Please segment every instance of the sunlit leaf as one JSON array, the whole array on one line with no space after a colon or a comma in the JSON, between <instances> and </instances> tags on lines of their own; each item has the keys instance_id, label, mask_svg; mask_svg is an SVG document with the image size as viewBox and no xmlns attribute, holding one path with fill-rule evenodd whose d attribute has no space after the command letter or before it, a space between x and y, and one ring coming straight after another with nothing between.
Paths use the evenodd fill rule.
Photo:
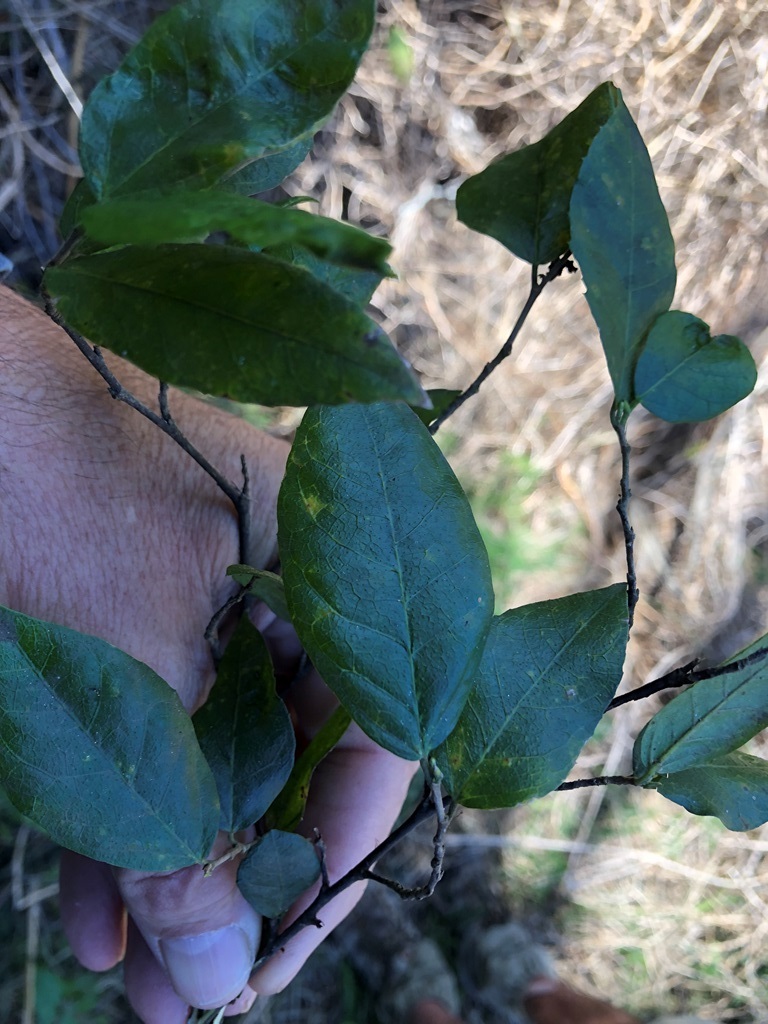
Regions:
<instances>
[{"instance_id":1,"label":"sunlit leaf","mask_svg":"<svg viewBox=\"0 0 768 1024\"><path fill-rule=\"evenodd\" d=\"M161 380L244 402L295 405L402 398L418 406L427 400L416 379L380 329L352 303L303 270L267 256L232 247L189 244L153 248L129 247L79 259L47 271L44 282L67 322L93 342L114 350Z\"/></svg>"},{"instance_id":2,"label":"sunlit leaf","mask_svg":"<svg viewBox=\"0 0 768 1024\"><path fill-rule=\"evenodd\" d=\"M386 261L391 249L388 243L348 224L298 209L292 209L217 190L188 193L181 191L163 197L144 199L122 198L89 207L83 214L83 225L90 236L101 242L110 244L157 245L168 242L201 242L214 232L223 231L235 241L263 247L289 243L300 245L327 261L376 270L383 276L388 269Z\"/></svg>"},{"instance_id":3,"label":"sunlit leaf","mask_svg":"<svg viewBox=\"0 0 768 1024\"><path fill-rule=\"evenodd\" d=\"M440 743L454 726L466 700L492 615L493 599L487 555L466 498L456 478L426 428L404 404L310 408L298 430L278 502L279 544L288 604L296 630L313 663L361 727L377 742L403 757L419 759Z\"/></svg>"},{"instance_id":4,"label":"sunlit leaf","mask_svg":"<svg viewBox=\"0 0 768 1024\"><path fill-rule=\"evenodd\" d=\"M349 301L362 308L367 305L383 277L393 275L388 267L384 272L340 265L321 258L306 248L295 244L289 244L266 248L265 254L306 270L321 282L331 288Z\"/></svg>"},{"instance_id":5,"label":"sunlit leaf","mask_svg":"<svg viewBox=\"0 0 768 1024\"><path fill-rule=\"evenodd\" d=\"M180 185L191 188L208 187L255 158L274 157L319 126L348 87L372 30L374 9L370 0L259 0L186 0L159 17L114 74L102 80L92 93L83 111L79 153L85 174L97 198Z\"/></svg>"},{"instance_id":6,"label":"sunlit leaf","mask_svg":"<svg viewBox=\"0 0 768 1024\"><path fill-rule=\"evenodd\" d=\"M566 777L586 741L590 738L621 680L627 637L626 586L619 583L607 588L516 608L494 619L473 689L456 727L434 756L444 774L446 788L463 805L482 808L508 807L554 790Z\"/></svg>"},{"instance_id":7,"label":"sunlit leaf","mask_svg":"<svg viewBox=\"0 0 768 1024\"><path fill-rule=\"evenodd\" d=\"M728 671L714 678L702 680L680 693L660 710L647 724L636 739L634 747L634 775L641 784L663 775L675 773L736 750L768 725L768 657L735 672ZM768 637L764 637L738 655L739 659L766 646Z\"/></svg>"},{"instance_id":8,"label":"sunlit leaf","mask_svg":"<svg viewBox=\"0 0 768 1024\"><path fill-rule=\"evenodd\" d=\"M757 379L755 362L746 346L737 337L726 335L712 336L707 325L697 317L680 311L671 311L659 316L651 328L638 359L635 371L634 388L638 401L652 413L669 422L691 422L705 420L720 414L748 395L753 389Z\"/></svg>"},{"instance_id":9,"label":"sunlit leaf","mask_svg":"<svg viewBox=\"0 0 768 1024\"><path fill-rule=\"evenodd\" d=\"M571 246L587 287L586 297L599 331L618 402L634 402L633 374L639 346L656 318L668 310L674 293L676 279L674 244L647 150L623 100L619 97L617 108L597 134L582 163L570 202Z\"/></svg>"},{"instance_id":10,"label":"sunlit leaf","mask_svg":"<svg viewBox=\"0 0 768 1024\"><path fill-rule=\"evenodd\" d=\"M219 187L227 191L252 196L276 187L304 160L313 144L313 134L311 133L283 149L250 163L236 171L218 183Z\"/></svg>"},{"instance_id":11,"label":"sunlit leaf","mask_svg":"<svg viewBox=\"0 0 768 1024\"><path fill-rule=\"evenodd\" d=\"M200 746L213 772L219 795L221 810L220 828L233 832L248 827L262 817L289 777L293 765L295 742L290 716L283 702L276 694L274 673L268 650L260 634L247 618L242 618L227 647L217 673L216 681L205 705L195 714L193 722Z\"/></svg>"},{"instance_id":12,"label":"sunlit leaf","mask_svg":"<svg viewBox=\"0 0 768 1024\"><path fill-rule=\"evenodd\" d=\"M534 265L549 263L568 250L570 241L569 204L572 190L584 158L594 137L616 108L620 98L620 92L610 83L603 83L541 140L504 156L481 172L465 181L457 192L457 213L460 220L470 228L495 238L516 255Z\"/></svg>"},{"instance_id":13,"label":"sunlit leaf","mask_svg":"<svg viewBox=\"0 0 768 1024\"><path fill-rule=\"evenodd\" d=\"M205 859L217 833L219 808L214 780L199 748L191 723L175 692L149 668L103 640L1 608L0 613L0 778L13 804L57 843L91 858L124 867L152 871L173 870Z\"/></svg>"},{"instance_id":14,"label":"sunlit leaf","mask_svg":"<svg viewBox=\"0 0 768 1024\"><path fill-rule=\"evenodd\" d=\"M646 786L657 791L670 800L694 814L716 816L728 828L737 832L757 828L768 821L768 764L765 760L742 753L731 753L722 756L709 758L694 767L668 775L660 776Z\"/></svg>"}]
</instances>

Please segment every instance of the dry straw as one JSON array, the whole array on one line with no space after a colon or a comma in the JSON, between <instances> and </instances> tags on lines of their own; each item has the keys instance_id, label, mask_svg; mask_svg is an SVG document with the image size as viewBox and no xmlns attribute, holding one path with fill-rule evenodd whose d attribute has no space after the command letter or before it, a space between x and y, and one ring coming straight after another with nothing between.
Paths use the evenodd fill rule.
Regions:
<instances>
[{"instance_id":1,"label":"dry straw","mask_svg":"<svg viewBox=\"0 0 768 1024\"><path fill-rule=\"evenodd\" d=\"M393 240L396 280L384 283L374 300L385 327L431 387L466 384L501 345L525 297L529 271L494 242L474 235L456 222L453 201L459 183L506 151L536 140L606 78L621 88L647 142L676 239L679 271L676 305L704 317L716 331L742 334L762 369L755 395L715 423L692 428L664 426L641 414L635 423L635 503L641 599L627 668L637 683L705 649L721 656L767 628L765 570L768 547L768 333L768 130L768 5L767 0L627 2L604 0L530 0L524 4L489 0L386 0L371 50L350 93L287 188L319 198L319 212L349 219ZM601 791L592 797L562 796L556 800L583 800L581 827L567 835L571 859L564 881L567 898L589 912L565 939L563 970L583 984L640 1009L702 1009L712 1020L768 1020L765 946L768 831L739 838L661 807L653 795L638 794L631 815ZM460 475L477 489L492 487L508 451L534 467L539 483L523 502L526 543L550 551L568 545L575 556L499 589L517 604L621 578L623 553L613 507L618 489L618 454L608 422L610 384L578 280L556 282L528 324L514 354L452 422L452 457ZM5 0L0 19L0 248L17 262L41 263L55 247L55 217L76 176L75 142L79 104L163 3L71 0ZM583 768L611 772L624 765L640 714L629 706L610 735L588 751ZM550 829L527 835L528 842L562 840L563 816L553 810ZM608 821L617 827L608 851L591 839ZM525 829L525 815L511 815L509 828ZM401 48L394 62L390 31Z\"/></svg>"}]
</instances>

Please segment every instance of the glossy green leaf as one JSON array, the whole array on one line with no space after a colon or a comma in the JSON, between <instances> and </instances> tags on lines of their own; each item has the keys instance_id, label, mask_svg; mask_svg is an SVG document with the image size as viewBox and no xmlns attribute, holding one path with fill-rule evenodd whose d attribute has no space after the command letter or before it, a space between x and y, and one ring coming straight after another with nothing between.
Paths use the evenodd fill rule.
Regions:
<instances>
[{"instance_id":1,"label":"glossy green leaf","mask_svg":"<svg viewBox=\"0 0 768 1024\"><path fill-rule=\"evenodd\" d=\"M698 682L679 694L659 711L647 724L636 739L633 752L634 774L639 783L644 785L657 777L681 771L735 750L768 726L768 659L751 664L737 672L731 672ZM768 637L764 637L738 655L739 659L765 646Z\"/></svg>"},{"instance_id":2,"label":"glossy green leaf","mask_svg":"<svg viewBox=\"0 0 768 1024\"><path fill-rule=\"evenodd\" d=\"M91 858L124 867L152 871L173 870L205 859L216 836L219 812L214 780L199 748L192 725L175 692L148 667L104 641L2 608L0 612L0 777L13 804L57 843Z\"/></svg>"},{"instance_id":3,"label":"glossy green leaf","mask_svg":"<svg viewBox=\"0 0 768 1024\"><path fill-rule=\"evenodd\" d=\"M432 409L413 409L420 420L426 425L428 425L444 413L458 396L462 394L461 390L439 389L430 389L426 392L432 404Z\"/></svg>"},{"instance_id":4,"label":"glossy green leaf","mask_svg":"<svg viewBox=\"0 0 768 1024\"><path fill-rule=\"evenodd\" d=\"M757 379L755 362L746 346L735 336L724 335L712 336L707 325L697 317L681 311L671 311L661 315L652 326L637 361L634 388L637 400L653 414L669 422L692 422L705 420L720 414L748 395L753 389Z\"/></svg>"},{"instance_id":5,"label":"glossy green leaf","mask_svg":"<svg viewBox=\"0 0 768 1024\"><path fill-rule=\"evenodd\" d=\"M638 349L655 319L670 308L676 281L674 247L667 216L660 199L649 155L623 100L619 96L618 107L598 133L582 163L572 194L570 207L571 247L586 284L586 297L599 331L618 402L634 402L633 376Z\"/></svg>"},{"instance_id":6,"label":"glossy green leaf","mask_svg":"<svg viewBox=\"0 0 768 1024\"><path fill-rule=\"evenodd\" d=\"M549 263L568 250L570 241L569 204L572 190L584 158L596 134L615 110L620 100L620 93L611 83L603 83L540 141L503 157L463 183L456 196L458 219L472 229L495 238L517 256L534 265Z\"/></svg>"},{"instance_id":7,"label":"glossy green leaf","mask_svg":"<svg viewBox=\"0 0 768 1024\"><path fill-rule=\"evenodd\" d=\"M275 156L295 141L316 129L348 87L373 27L374 7L370 0L264 0L186 0L159 17L114 74L102 80L92 93L84 109L80 138L80 155L85 175L98 199L181 184L188 188L207 188L255 158Z\"/></svg>"},{"instance_id":8,"label":"glossy green leaf","mask_svg":"<svg viewBox=\"0 0 768 1024\"><path fill-rule=\"evenodd\" d=\"M82 220L87 233L99 242L110 244L157 245L168 242L202 242L213 232L224 231L236 242L263 247L289 243L299 244L327 261L376 270L382 275L388 270L386 261L391 249L388 243L350 225L298 209L288 208L217 190L191 192L180 191L158 198L122 198L92 206L84 211Z\"/></svg>"},{"instance_id":9,"label":"glossy green leaf","mask_svg":"<svg viewBox=\"0 0 768 1024\"><path fill-rule=\"evenodd\" d=\"M129 247L73 261L47 271L44 282L67 322L95 343L118 352L158 379L244 402L293 405L402 398L417 405L427 400L415 377L381 331L360 309L305 271L269 257L233 247L190 244L162 246L157 248Z\"/></svg>"},{"instance_id":10,"label":"glossy green leaf","mask_svg":"<svg viewBox=\"0 0 768 1024\"><path fill-rule=\"evenodd\" d=\"M286 621L290 621L290 617L285 600L284 583L280 576L267 570L257 569L247 565L238 564L227 567L227 575L231 576L242 586L248 588L248 593L263 602L274 612L277 617Z\"/></svg>"},{"instance_id":11,"label":"glossy green leaf","mask_svg":"<svg viewBox=\"0 0 768 1024\"><path fill-rule=\"evenodd\" d=\"M565 779L586 741L590 738L620 682L627 640L626 586L618 583L608 588L517 608L494 619L474 685L456 728L435 754L449 792L464 806L483 808L508 807L552 791Z\"/></svg>"},{"instance_id":12,"label":"glossy green leaf","mask_svg":"<svg viewBox=\"0 0 768 1024\"><path fill-rule=\"evenodd\" d=\"M300 895L320 877L319 860L312 843L297 834L272 830L246 856L238 869L237 884L244 897L258 913L268 918L276 918L282 915Z\"/></svg>"},{"instance_id":13,"label":"glossy green leaf","mask_svg":"<svg viewBox=\"0 0 768 1024\"><path fill-rule=\"evenodd\" d=\"M312 147L314 136L310 133L285 148L250 163L236 171L218 183L220 188L243 195L253 196L278 186L292 171L302 163Z\"/></svg>"},{"instance_id":14,"label":"glossy green leaf","mask_svg":"<svg viewBox=\"0 0 768 1024\"><path fill-rule=\"evenodd\" d=\"M362 308L367 305L383 277L393 275L388 267L384 272L338 265L323 259L303 247L294 244L270 247L266 249L265 254L306 270L313 276L354 304Z\"/></svg>"},{"instance_id":15,"label":"glossy green leaf","mask_svg":"<svg viewBox=\"0 0 768 1024\"><path fill-rule=\"evenodd\" d=\"M683 771L657 778L646 786L657 791L670 800L694 814L716 816L728 828L737 832L757 828L768 821L768 761L741 753L731 753L717 758L708 758L705 762Z\"/></svg>"},{"instance_id":16,"label":"glossy green leaf","mask_svg":"<svg viewBox=\"0 0 768 1024\"><path fill-rule=\"evenodd\" d=\"M295 739L290 716L282 700L277 696L271 659L263 638L247 618L243 617L228 645L219 667L215 684L205 705L195 714L193 722L200 746L216 780L221 809L220 828L232 832L248 827L262 817L289 777L294 761Z\"/></svg>"},{"instance_id":17,"label":"glossy green leaf","mask_svg":"<svg viewBox=\"0 0 768 1024\"><path fill-rule=\"evenodd\" d=\"M417 759L427 755L452 730L466 700L492 616L493 598L487 554L462 488L426 428L405 404L384 404L309 409L296 435L278 502L279 544L288 604L295 627L308 655L357 723L376 741L401 757Z\"/></svg>"},{"instance_id":18,"label":"glossy green leaf","mask_svg":"<svg viewBox=\"0 0 768 1024\"><path fill-rule=\"evenodd\" d=\"M337 744L350 724L352 716L340 705L314 737L296 760L289 779L269 809L267 819L268 827L292 832L302 820L312 778L316 768Z\"/></svg>"}]
</instances>

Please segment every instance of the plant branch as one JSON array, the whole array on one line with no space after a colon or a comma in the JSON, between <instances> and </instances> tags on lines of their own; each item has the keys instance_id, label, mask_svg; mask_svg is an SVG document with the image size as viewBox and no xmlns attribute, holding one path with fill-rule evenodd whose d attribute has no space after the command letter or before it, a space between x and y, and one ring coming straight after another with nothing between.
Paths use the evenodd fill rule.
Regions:
<instances>
[{"instance_id":1,"label":"plant branch","mask_svg":"<svg viewBox=\"0 0 768 1024\"><path fill-rule=\"evenodd\" d=\"M420 892L429 886L435 873L434 862L437 858L438 835L443 849L445 833L455 809L455 803L449 798L444 799L440 796L436 805L434 801L434 791L431 784L426 791L424 797L412 814L377 847L341 878L327 887L323 886L311 905L287 928L269 940L254 964L254 969L261 966L307 926L323 927L317 915L319 911L338 895L357 882L369 880L377 881L397 890L399 884L372 871L373 865L418 826L434 815L439 822L435 838L436 853L433 862L432 874L427 884L419 890L405 890L400 894L407 898L421 898L410 896L410 892Z\"/></svg>"},{"instance_id":2,"label":"plant branch","mask_svg":"<svg viewBox=\"0 0 768 1024\"><path fill-rule=\"evenodd\" d=\"M610 413L611 424L619 440L622 466L620 495L616 508L620 518L623 532L627 567L628 630L631 631L634 619L634 612L639 596L634 556L634 548L635 534L629 518L629 504L631 496L630 481L630 463L631 449L626 434L626 423L630 411L614 404Z\"/></svg>"},{"instance_id":3,"label":"plant branch","mask_svg":"<svg viewBox=\"0 0 768 1024\"><path fill-rule=\"evenodd\" d=\"M555 791L560 792L586 788L598 787L610 785L625 785L629 786L637 784L632 776L602 776L594 778L574 780L569 782L563 782Z\"/></svg>"},{"instance_id":4,"label":"plant branch","mask_svg":"<svg viewBox=\"0 0 768 1024\"><path fill-rule=\"evenodd\" d=\"M150 408L123 386L108 366L98 346L93 346L82 336L68 325L55 307L49 295L44 292L45 311L52 321L62 328L105 382L112 398L133 408L169 437L204 470L234 506L238 527L240 562L248 562L251 542L250 483L246 457L241 454L242 485L238 487L217 470L191 442L177 425L170 411L167 382L159 382L158 413ZM224 616L243 595L239 594L234 602L230 599L217 613L206 631L206 637L211 644L214 660L218 661L220 654L218 647L218 626Z\"/></svg>"},{"instance_id":5,"label":"plant branch","mask_svg":"<svg viewBox=\"0 0 768 1024\"><path fill-rule=\"evenodd\" d=\"M663 676L617 697L612 700L606 710L610 710L633 701L644 699L666 689L695 684L710 679L739 672L768 658L768 647L759 649L744 657L723 665L696 670L698 660L694 660L667 673Z\"/></svg>"},{"instance_id":6,"label":"plant branch","mask_svg":"<svg viewBox=\"0 0 768 1024\"><path fill-rule=\"evenodd\" d=\"M501 362L510 355L513 345L536 301L545 287L563 273L565 269L574 273L576 269L569 250L551 263L545 274L539 276L536 267L532 267L532 280L529 294L518 318L509 336L497 354L481 371L468 388L455 398L448 407L429 427L430 434L434 435L443 423L471 397L478 393L480 387Z\"/></svg>"}]
</instances>

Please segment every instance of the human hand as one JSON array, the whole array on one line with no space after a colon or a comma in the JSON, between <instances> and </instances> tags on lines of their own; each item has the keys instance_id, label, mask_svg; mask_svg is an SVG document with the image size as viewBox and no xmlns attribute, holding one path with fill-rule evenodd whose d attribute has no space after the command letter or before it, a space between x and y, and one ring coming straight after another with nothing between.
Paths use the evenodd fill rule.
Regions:
<instances>
[{"instance_id":1,"label":"human hand","mask_svg":"<svg viewBox=\"0 0 768 1024\"><path fill-rule=\"evenodd\" d=\"M210 652L202 634L208 621L233 590L224 568L238 559L238 529L232 508L207 475L166 436L132 410L110 398L104 384L61 330L21 299L0 288L0 466L5 522L13 524L0 539L0 554L6 572L0 584L0 604L104 638L150 666L174 687L190 713L203 703L215 677ZM361 896L359 885L345 892L320 912L325 928L306 930L248 981L259 938L259 919L236 888L236 862L225 863L206 879L198 867L155 875L111 868L65 852L61 872L61 916L75 955L87 967L103 971L124 958L127 995L144 1024L184 1024L190 1004L211 1008L237 998L228 1015L248 1009L256 995L278 992L296 973L308 955ZM414 766L385 753L353 726L315 773L304 821L306 831L322 831L331 879L341 876L385 838L402 802ZM253 548L247 557L254 566L269 566L276 558L275 502L288 446L184 394L170 392L170 408L181 429L219 470L236 482L243 452L251 474ZM298 731L311 736L334 704L327 690L315 675L294 686L291 699ZM156 401L156 383L129 364L109 355L106 360L124 385L149 405ZM262 608L255 621L275 646L291 647L285 626ZM307 894L288 917L295 917L312 899Z\"/></svg>"}]
</instances>

